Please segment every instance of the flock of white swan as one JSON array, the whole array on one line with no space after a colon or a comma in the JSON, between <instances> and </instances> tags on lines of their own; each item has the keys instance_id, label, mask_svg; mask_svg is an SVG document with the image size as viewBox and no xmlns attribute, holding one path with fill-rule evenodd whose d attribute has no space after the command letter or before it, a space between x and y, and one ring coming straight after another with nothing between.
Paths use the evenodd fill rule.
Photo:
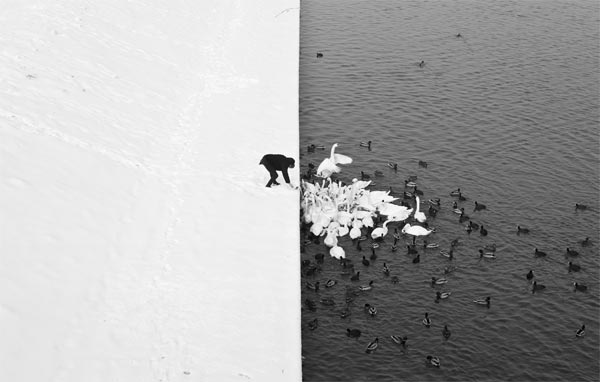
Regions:
<instances>
[{"instance_id":1,"label":"flock of white swan","mask_svg":"<svg viewBox=\"0 0 600 382\"><path fill-rule=\"evenodd\" d=\"M419 200L417 195L415 209L392 203L399 199L390 195L390 191L372 191L367 189L371 182L355 179L349 186L331 180L331 175L341 171L340 165L350 164L353 160L349 157L335 152L338 143L332 145L330 156L324 159L317 168L316 175L325 179L319 184L302 181L302 197L301 206L303 213L303 222L310 225L310 232L316 236L325 236L324 242L330 249L329 254L338 259L345 258L345 251L339 244L338 238L347 235L353 240L361 237L361 229L365 227L372 228L375 224L373 219L379 216L386 216L385 220L381 227L374 228L371 232L371 239L376 240L381 239L388 234L387 225L392 222L401 222L407 220L413 213L416 221L423 224L426 220L425 214L419 210ZM406 223L400 232L414 236L426 236L434 231L417 224L413 225Z\"/></svg>"}]
</instances>

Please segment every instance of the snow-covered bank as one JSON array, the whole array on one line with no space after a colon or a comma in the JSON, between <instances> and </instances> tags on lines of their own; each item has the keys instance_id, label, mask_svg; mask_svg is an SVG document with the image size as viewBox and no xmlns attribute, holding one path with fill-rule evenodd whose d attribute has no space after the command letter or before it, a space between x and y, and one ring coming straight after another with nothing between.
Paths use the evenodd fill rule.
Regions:
<instances>
[{"instance_id":1,"label":"snow-covered bank","mask_svg":"<svg viewBox=\"0 0 600 382\"><path fill-rule=\"evenodd\" d=\"M298 1L224 2L153 1L124 3L112 0L100 2L63 1L58 4L32 0L5 5L0 26L3 50L0 54L0 236L0 323L4 334L0 354L0 379L14 381L297 380L301 379L298 250L298 191L286 187L264 188L269 175L258 163L264 153L281 153L298 158L297 86L298 80L298 16Z\"/></svg>"}]
</instances>

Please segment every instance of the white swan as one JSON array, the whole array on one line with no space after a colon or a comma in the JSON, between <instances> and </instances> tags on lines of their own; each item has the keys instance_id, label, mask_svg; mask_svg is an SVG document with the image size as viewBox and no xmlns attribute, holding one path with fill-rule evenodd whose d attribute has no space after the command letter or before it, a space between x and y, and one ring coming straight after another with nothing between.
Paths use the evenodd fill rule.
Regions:
<instances>
[{"instance_id":1,"label":"white swan","mask_svg":"<svg viewBox=\"0 0 600 382\"><path fill-rule=\"evenodd\" d=\"M387 224L391 222L391 220L387 220L383 223L382 227L375 228L371 233L371 237L373 240L377 239L382 238L387 235L388 231Z\"/></svg>"},{"instance_id":2,"label":"white swan","mask_svg":"<svg viewBox=\"0 0 600 382\"><path fill-rule=\"evenodd\" d=\"M412 225L412 227L408 222L402 229L402 233L403 233L415 236L425 236L430 234L434 230L429 230L421 226L416 225Z\"/></svg>"},{"instance_id":3,"label":"white swan","mask_svg":"<svg viewBox=\"0 0 600 382\"><path fill-rule=\"evenodd\" d=\"M332 247L329 252L332 257L339 259L345 258L345 252L343 248L339 246L335 245L337 246Z\"/></svg>"},{"instance_id":4,"label":"white swan","mask_svg":"<svg viewBox=\"0 0 600 382\"><path fill-rule=\"evenodd\" d=\"M416 204L416 209L414 215L415 218L418 222L423 223L426 221L426 217L425 213L421 212L420 209L420 200L418 196L415 196Z\"/></svg>"},{"instance_id":5,"label":"white swan","mask_svg":"<svg viewBox=\"0 0 600 382\"><path fill-rule=\"evenodd\" d=\"M350 238L354 240L355 239L359 238L362 234L361 229L363 225L361 220L357 219L355 219L352 224L352 228L349 233Z\"/></svg>"},{"instance_id":6,"label":"white swan","mask_svg":"<svg viewBox=\"0 0 600 382\"><path fill-rule=\"evenodd\" d=\"M390 195L389 196L389 191L371 191L369 194L369 200L373 206L377 207L378 206L383 203L390 203L399 199L394 197Z\"/></svg>"},{"instance_id":7,"label":"white swan","mask_svg":"<svg viewBox=\"0 0 600 382\"><path fill-rule=\"evenodd\" d=\"M335 148L339 145L336 143L332 145L330 157L323 160L317 169L317 176L328 178L334 173L337 173L341 171L340 167L337 166L337 164L348 164L352 163L352 158L345 155L335 153Z\"/></svg>"},{"instance_id":8,"label":"white swan","mask_svg":"<svg viewBox=\"0 0 600 382\"><path fill-rule=\"evenodd\" d=\"M371 211L375 211L376 207L371 201L369 193L363 193L363 194L359 196L356 200L356 204L360 207L365 210Z\"/></svg>"},{"instance_id":9,"label":"white swan","mask_svg":"<svg viewBox=\"0 0 600 382\"><path fill-rule=\"evenodd\" d=\"M348 234L350 230L347 225L342 225L338 228L337 232L337 236L343 237L344 236Z\"/></svg>"},{"instance_id":10,"label":"white swan","mask_svg":"<svg viewBox=\"0 0 600 382\"><path fill-rule=\"evenodd\" d=\"M362 220L363 225L366 227L372 227L374 226L374 222L371 216L370 215L365 217Z\"/></svg>"},{"instance_id":11,"label":"white swan","mask_svg":"<svg viewBox=\"0 0 600 382\"><path fill-rule=\"evenodd\" d=\"M397 205L390 203L382 203L378 208L380 214L387 216L389 220L394 221L404 221L410 216L413 211L414 210L404 206Z\"/></svg>"},{"instance_id":12,"label":"white swan","mask_svg":"<svg viewBox=\"0 0 600 382\"><path fill-rule=\"evenodd\" d=\"M321 236L321 235L324 231L324 227L321 225L314 223L313 224L310 229L310 231L313 235L317 236Z\"/></svg>"},{"instance_id":13,"label":"white swan","mask_svg":"<svg viewBox=\"0 0 600 382\"><path fill-rule=\"evenodd\" d=\"M324 240L324 244L330 248L334 247L338 245L337 233L337 229L327 229L327 234Z\"/></svg>"}]
</instances>

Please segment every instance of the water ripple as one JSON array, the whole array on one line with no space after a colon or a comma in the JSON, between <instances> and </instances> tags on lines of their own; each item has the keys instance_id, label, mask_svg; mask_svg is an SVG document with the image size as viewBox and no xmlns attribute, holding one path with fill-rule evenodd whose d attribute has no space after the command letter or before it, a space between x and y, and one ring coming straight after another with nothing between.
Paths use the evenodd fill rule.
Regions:
<instances>
[{"instance_id":1,"label":"water ripple","mask_svg":"<svg viewBox=\"0 0 600 382\"><path fill-rule=\"evenodd\" d=\"M600 315L599 291L599 166L600 160L599 123L598 3L591 1L504 2L392 1L330 0L325 2L308 0L301 5L300 122L301 151L310 143L330 145L338 141L341 151L355 159L339 176L346 182L363 172L383 171L384 176L376 179L378 189L402 190L404 178L417 174L419 188L429 197L441 197L442 209L432 223L439 231L430 238L446 249L456 236L462 240L454 262L458 267L446 287L453 292L448 301L434 303L435 290L427 283L431 276L438 275L449 262L436 251L427 250L418 266L405 251L391 252L387 242L374 266L360 270L365 280L375 279L376 289L358 296L350 306L352 316L341 320L338 312L344 307L345 287L354 285L340 274L339 264L329 258L313 280L339 279L339 284L325 294L337 301L334 307L319 305L316 312L302 310L303 378L307 381L351 380L462 381L518 381L596 380L598 375ZM459 186L469 199L461 204L475 222L487 226L490 236L468 235L451 210L453 199L448 193ZM478 261L476 248L492 241L498 244L496 261ZM575 247L582 253L575 261L584 269L576 274L567 272L566 247ZM524 275L532 268L546 290L534 294ZM300 165L304 171L309 162L317 165L327 152L303 153ZM404 353L389 339L390 334L409 335L409 348ZM379 271L384 260L401 279L394 285ZM443 360L441 369L426 367L425 355L436 354ZM374 319L361 311L365 302L377 305L380 313ZM472 299L492 295L491 309L472 304ZM348 241L342 242L350 258L357 260L363 256ZM381 346L374 354L365 354L366 344L377 336ZM426 330L420 323L425 311L430 312L435 326ZM345 337L346 328L360 328L364 333L358 340ZM326 248L311 244L301 258L308 259ZM590 335L576 339L574 332L584 321ZM444 322L454 331L448 342L440 335ZM573 292L574 280L588 285L588 293ZM472 212L474 199L489 206L486 211ZM588 236L596 243L587 249L579 246L578 241ZM320 325L314 332L307 329L306 322L318 317ZM548 252L548 259L534 258L535 247ZM532 229L529 235L517 235L517 224ZM372 152L358 146L364 140L373 140ZM590 205L587 211L575 211L575 202ZM398 162L397 174L386 167L387 162ZM302 298L316 298L314 291L304 290ZM420 159L430 163L427 169L417 166ZM316 51L324 52L324 58L315 58Z\"/></svg>"}]
</instances>

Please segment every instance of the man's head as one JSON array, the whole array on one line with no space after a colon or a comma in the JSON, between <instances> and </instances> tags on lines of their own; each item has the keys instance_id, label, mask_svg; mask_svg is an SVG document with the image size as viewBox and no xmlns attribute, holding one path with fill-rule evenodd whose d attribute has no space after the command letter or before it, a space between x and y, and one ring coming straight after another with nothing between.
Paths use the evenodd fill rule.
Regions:
<instances>
[{"instance_id":1,"label":"man's head","mask_svg":"<svg viewBox=\"0 0 600 382\"><path fill-rule=\"evenodd\" d=\"M288 167L290 168L294 168L295 166L295 160L292 158L287 157L289 158L287 158L288 162Z\"/></svg>"}]
</instances>

